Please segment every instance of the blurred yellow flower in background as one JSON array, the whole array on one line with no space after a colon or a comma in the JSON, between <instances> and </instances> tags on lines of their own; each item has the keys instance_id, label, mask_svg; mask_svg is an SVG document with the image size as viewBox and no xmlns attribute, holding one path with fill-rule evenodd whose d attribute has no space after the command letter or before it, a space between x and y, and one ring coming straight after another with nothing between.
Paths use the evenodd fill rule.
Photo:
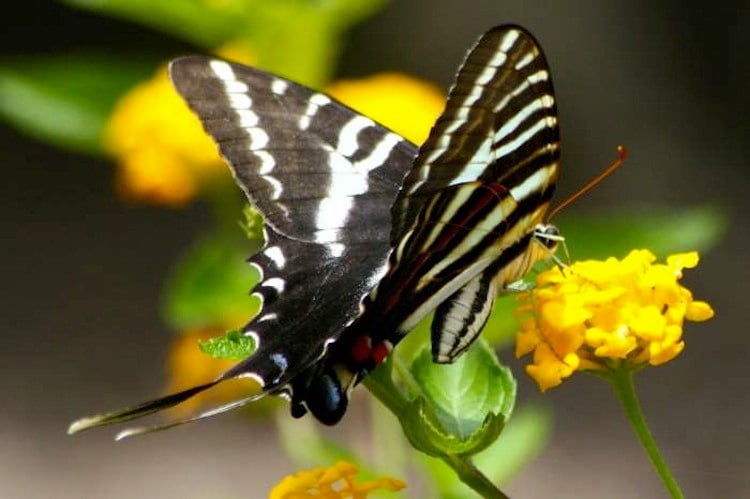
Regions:
<instances>
[{"instance_id":1,"label":"blurred yellow flower in background","mask_svg":"<svg viewBox=\"0 0 750 499\"><path fill-rule=\"evenodd\" d=\"M331 499L366 499L370 493L378 491L397 491L406 487L405 483L394 478L386 477L360 483L355 483L355 477L358 472L356 465L346 462L338 462L327 468L317 468L300 472L286 477L272 489L269 495L269 499L303 499L308 498Z\"/></svg>"},{"instance_id":2,"label":"blurred yellow flower in background","mask_svg":"<svg viewBox=\"0 0 750 499\"><path fill-rule=\"evenodd\" d=\"M166 393L172 393L190 387L205 383L219 376L237 363L238 359L218 359L205 355L199 347L199 342L222 334L223 330L206 329L190 331L175 336L170 349L167 362L168 380ZM239 378L226 381L189 399L170 409L175 419L180 419L189 415L205 405L218 405L227 401L245 397L260 390L258 383L248 378Z\"/></svg>"},{"instance_id":3,"label":"blurred yellow flower in background","mask_svg":"<svg viewBox=\"0 0 750 499\"><path fill-rule=\"evenodd\" d=\"M227 169L219 155L215 144L203 130L200 122L174 90L167 76L166 67L161 67L153 78L138 85L122 97L115 107L104 133L103 140L105 150L118 159L117 188L121 195L128 199L178 206L188 203L206 186L223 177L229 178ZM327 92L347 105L383 124L415 143L421 144L444 106L444 96L434 85L402 74L384 73L356 80L343 80L329 85ZM242 50L240 44L230 44L217 51L219 56L245 63L252 62L252 56Z\"/></svg>"},{"instance_id":4,"label":"blurred yellow flower in background","mask_svg":"<svg viewBox=\"0 0 750 499\"><path fill-rule=\"evenodd\" d=\"M204 133L200 123L181 98L177 95L168 79L166 68L161 67L152 79L138 85L125 95L117 104L103 136L105 149L118 159L117 186L119 192L124 198L177 206L185 204L195 196L202 181L220 173L225 173L225 167L212 140Z\"/></svg>"},{"instance_id":5,"label":"blurred yellow flower in background","mask_svg":"<svg viewBox=\"0 0 750 499\"><path fill-rule=\"evenodd\" d=\"M389 128L419 146L426 139L430 129L445 107L445 97L438 87L430 83L400 73L382 73L359 79L350 79L337 81L328 86L326 92L336 99Z\"/></svg>"},{"instance_id":6,"label":"blurred yellow flower in background","mask_svg":"<svg viewBox=\"0 0 750 499\"><path fill-rule=\"evenodd\" d=\"M696 267L699 258L696 252L670 255L665 264L655 264L656 258L649 250L634 250L622 260L611 258L604 261L582 261L565 268L556 267L538 274L536 288L520 295L519 313L524 317L516 341L516 355L520 357L533 352L533 361L525 369L543 391L558 385L577 370L609 370L622 366L634 369L648 365L660 365L676 357L684 348L682 330L684 321L706 321L715 314L706 302L694 301L690 291L678 283L684 269Z\"/></svg>"},{"instance_id":7,"label":"blurred yellow flower in background","mask_svg":"<svg viewBox=\"0 0 750 499\"><path fill-rule=\"evenodd\" d=\"M198 119L172 87L165 66L159 68L152 78L135 86L119 100L114 109L102 138L105 149L118 160L117 189L124 198L174 206L183 205L190 201L206 186L222 177L229 178L228 171L214 143L204 131ZM253 56L239 43L230 43L216 51L222 57L246 63L252 62Z\"/></svg>"}]
</instances>

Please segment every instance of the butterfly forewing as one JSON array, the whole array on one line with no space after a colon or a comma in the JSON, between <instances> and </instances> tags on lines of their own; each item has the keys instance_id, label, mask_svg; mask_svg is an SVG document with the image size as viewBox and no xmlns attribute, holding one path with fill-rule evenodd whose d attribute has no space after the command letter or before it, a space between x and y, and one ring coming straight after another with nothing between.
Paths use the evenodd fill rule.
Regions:
<instances>
[{"instance_id":1,"label":"butterfly forewing","mask_svg":"<svg viewBox=\"0 0 750 499\"><path fill-rule=\"evenodd\" d=\"M241 187L252 202L279 233L295 239L325 244L333 242L386 240L390 224L388 210L416 153L415 147L399 136L328 97L302 86L256 69L206 57L192 56L175 60L170 67L170 75L177 90L200 118L206 131L213 137Z\"/></svg>"}]
</instances>

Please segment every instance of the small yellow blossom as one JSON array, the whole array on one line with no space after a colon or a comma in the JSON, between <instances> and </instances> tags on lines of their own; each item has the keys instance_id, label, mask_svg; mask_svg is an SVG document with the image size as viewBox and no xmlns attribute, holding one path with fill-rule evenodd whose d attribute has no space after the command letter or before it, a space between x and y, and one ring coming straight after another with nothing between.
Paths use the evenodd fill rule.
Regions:
<instances>
[{"instance_id":1,"label":"small yellow blossom","mask_svg":"<svg viewBox=\"0 0 750 499\"><path fill-rule=\"evenodd\" d=\"M217 147L204 131L198 119L174 90L168 78L166 67L160 67L152 78L137 85L124 95L115 106L102 138L104 149L118 159L117 188L122 196L129 199L179 206L191 201L202 187L224 177L229 178L228 170L218 153ZM216 51L223 57L247 62L253 57L234 43Z\"/></svg>"},{"instance_id":2,"label":"small yellow blossom","mask_svg":"<svg viewBox=\"0 0 750 499\"><path fill-rule=\"evenodd\" d=\"M556 267L539 274L536 289L520 294L519 313L524 316L516 342L516 355L520 357L533 352L533 361L525 369L543 391L558 385L577 370L606 370L621 365L637 368L646 365L660 365L676 357L684 348L682 329L685 320L706 321L715 314L708 303L693 300L691 292L679 284L683 269L696 267L698 260L697 251L668 256L666 264L655 263L656 258L649 250L634 250L622 260L611 258L604 261L582 261L565 268Z\"/></svg>"},{"instance_id":3,"label":"small yellow blossom","mask_svg":"<svg viewBox=\"0 0 750 499\"><path fill-rule=\"evenodd\" d=\"M103 140L105 149L118 159L117 186L119 193L126 198L161 203L174 206L185 204L195 196L202 181L220 173L226 169L212 141L204 132L198 120L172 88L165 68L160 68L153 78L136 86L118 102L107 126Z\"/></svg>"},{"instance_id":4,"label":"small yellow blossom","mask_svg":"<svg viewBox=\"0 0 750 499\"><path fill-rule=\"evenodd\" d=\"M328 499L366 499L371 492L384 490L397 491L406 487L405 483L394 478L386 477L360 483L355 483L355 477L358 472L356 465L346 462L339 462L327 468L318 468L300 472L286 477L271 490L269 499L303 499L307 498Z\"/></svg>"},{"instance_id":5,"label":"small yellow blossom","mask_svg":"<svg viewBox=\"0 0 750 499\"><path fill-rule=\"evenodd\" d=\"M444 94L433 84L400 73L382 73L363 78L333 82L326 90L330 95L363 114L391 129L416 144L421 144L426 139L430 129L444 108L445 102Z\"/></svg>"}]
</instances>

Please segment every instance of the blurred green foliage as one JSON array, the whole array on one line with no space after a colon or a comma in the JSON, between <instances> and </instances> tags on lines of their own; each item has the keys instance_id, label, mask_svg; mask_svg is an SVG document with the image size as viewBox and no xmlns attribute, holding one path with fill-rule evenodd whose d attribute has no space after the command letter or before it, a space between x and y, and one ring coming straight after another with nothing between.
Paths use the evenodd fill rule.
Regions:
<instances>
[{"instance_id":1,"label":"blurred green foliage","mask_svg":"<svg viewBox=\"0 0 750 499\"><path fill-rule=\"evenodd\" d=\"M106 55L78 53L53 56L40 56L0 61L0 116L26 133L38 139L69 150L95 155L103 154L100 136L115 103L123 93L148 75L152 68L138 59L120 61Z\"/></svg>"},{"instance_id":2,"label":"blurred green foliage","mask_svg":"<svg viewBox=\"0 0 750 499\"><path fill-rule=\"evenodd\" d=\"M385 4L385 0L228 0L218 1L196 0L66 0L68 5L148 26L195 45L197 52L211 52L227 42L243 47L256 57L257 66L318 88L330 80L347 29L371 15ZM108 54L96 49L86 53L29 56L0 60L0 118L30 135L63 148L90 154L102 154L100 140L103 127L117 99L136 82L146 79L156 68L154 61L137 54Z\"/></svg>"}]
</instances>

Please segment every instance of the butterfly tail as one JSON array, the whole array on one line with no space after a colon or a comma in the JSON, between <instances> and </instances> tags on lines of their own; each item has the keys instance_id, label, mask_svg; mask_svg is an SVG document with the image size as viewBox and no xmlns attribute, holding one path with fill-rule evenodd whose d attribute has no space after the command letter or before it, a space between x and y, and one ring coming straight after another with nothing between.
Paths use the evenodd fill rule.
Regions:
<instances>
[{"instance_id":1,"label":"butterfly tail","mask_svg":"<svg viewBox=\"0 0 750 499\"><path fill-rule=\"evenodd\" d=\"M204 391L218 384L223 379L219 379L156 399L149 401L130 407L115 411L82 418L75 421L68 427L68 434L75 434L96 427L121 423L147 416L179 404Z\"/></svg>"}]
</instances>

